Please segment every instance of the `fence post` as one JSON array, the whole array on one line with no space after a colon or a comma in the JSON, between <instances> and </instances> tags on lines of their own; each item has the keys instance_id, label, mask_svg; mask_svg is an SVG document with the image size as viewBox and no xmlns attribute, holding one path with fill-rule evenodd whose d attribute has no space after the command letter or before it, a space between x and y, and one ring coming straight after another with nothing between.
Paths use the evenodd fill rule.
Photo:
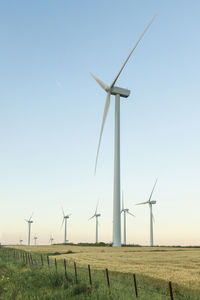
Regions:
<instances>
[{"instance_id":1,"label":"fence post","mask_svg":"<svg viewBox=\"0 0 200 300\"><path fill-rule=\"evenodd\" d=\"M173 295L172 284L170 280L169 282L169 287L171 300L175 299L173 297Z\"/></svg>"},{"instance_id":2,"label":"fence post","mask_svg":"<svg viewBox=\"0 0 200 300\"><path fill-rule=\"evenodd\" d=\"M33 264L32 253L31 255L30 253L30 258L32 266Z\"/></svg>"},{"instance_id":3,"label":"fence post","mask_svg":"<svg viewBox=\"0 0 200 300\"><path fill-rule=\"evenodd\" d=\"M41 263L43 267L43 257L41 253Z\"/></svg>"},{"instance_id":4,"label":"fence post","mask_svg":"<svg viewBox=\"0 0 200 300\"><path fill-rule=\"evenodd\" d=\"M55 267L57 273L57 262L55 257Z\"/></svg>"},{"instance_id":5,"label":"fence post","mask_svg":"<svg viewBox=\"0 0 200 300\"><path fill-rule=\"evenodd\" d=\"M90 265L88 263L88 267L89 279L90 284L92 287L92 283L91 272Z\"/></svg>"},{"instance_id":6,"label":"fence post","mask_svg":"<svg viewBox=\"0 0 200 300\"><path fill-rule=\"evenodd\" d=\"M64 264L65 276L66 280L68 280L67 276L66 265L66 259L64 259Z\"/></svg>"},{"instance_id":7,"label":"fence post","mask_svg":"<svg viewBox=\"0 0 200 300\"><path fill-rule=\"evenodd\" d=\"M135 293L136 297L138 297L138 292L137 287L136 276L137 275L133 274L134 283Z\"/></svg>"},{"instance_id":8,"label":"fence post","mask_svg":"<svg viewBox=\"0 0 200 300\"><path fill-rule=\"evenodd\" d=\"M47 258L48 268L49 266L49 256L47 254Z\"/></svg>"},{"instance_id":9,"label":"fence post","mask_svg":"<svg viewBox=\"0 0 200 300\"><path fill-rule=\"evenodd\" d=\"M74 266L75 278L76 283L78 283L77 275L77 271L76 262L74 262Z\"/></svg>"},{"instance_id":10,"label":"fence post","mask_svg":"<svg viewBox=\"0 0 200 300\"><path fill-rule=\"evenodd\" d=\"M108 270L106 267L106 274L108 287L110 288L110 283Z\"/></svg>"}]
</instances>

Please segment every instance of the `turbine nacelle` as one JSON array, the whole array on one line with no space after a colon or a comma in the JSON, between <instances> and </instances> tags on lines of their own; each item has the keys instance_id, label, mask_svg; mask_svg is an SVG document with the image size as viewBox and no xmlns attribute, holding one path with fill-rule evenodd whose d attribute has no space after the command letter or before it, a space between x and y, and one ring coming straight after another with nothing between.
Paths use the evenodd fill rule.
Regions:
<instances>
[{"instance_id":1,"label":"turbine nacelle","mask_svg":"<svg viewBox=\"0 0 200 300\"><path fill-rule=\"evenodd\" d=\"M149 204L156 204L156 201L154 200L150 201L149 200Z\"/></svg>"},{"instance_id":2,"label":"turbine nacelle","mask_svg":"<svg viewBox=\"0 0 200 300\"><path fill-rule=\"evenodd\" d=\"M119 87L112 87L110 91L111 95L121 95L119 96L125 98L129 97L130 93L130 90L121 88Z\"/></svg>"}]
</instances>

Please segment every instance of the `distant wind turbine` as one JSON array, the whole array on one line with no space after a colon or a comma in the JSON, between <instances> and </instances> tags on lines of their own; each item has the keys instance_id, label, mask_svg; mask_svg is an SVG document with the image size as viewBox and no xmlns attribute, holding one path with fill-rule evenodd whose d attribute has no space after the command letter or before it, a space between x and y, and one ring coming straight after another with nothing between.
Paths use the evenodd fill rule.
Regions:
<instances>
[{"instance_id":1,"label":"distant wind turbine","mask_svg":"<svg viewBox=\"0 0 200 300\"><path fill-rule=\"evenodd\" d=\"M49 240L51 246L52 245L54 238L53 239L52 234Z\"/></svg>"},{"instance_id":2,"label":"distant wind turbine","mask_svg":"<svg viewBox=\"0 0 200 300\"><path fill-rule=\"evenodd\" d=\"M31 224L34 222L30 219L32 219L33 213L30 218L28 219L30 220L25 219L25 220L28 224L28 246L30 246L30 242L31 230Z\"/></svg>"},{"instance_id":3,"label":"distant wind turbine","mask_svg":"<svg viewBox=\"0 0 200 300\"><path fill-rule=\"evenodd\" d=\"M21 238L19 241L20 246L21 245L22 245L23 240Z\"/></svg>"},{"instance_id":4,"label":"distant wind turbine","mask_svg":"<svg viewBox=\"0 0 200 300\"><path fill-rule=\"evenodd\" d=\"M62 207L63 217L63 222L62 220L61 229L64 223L64 244L66 244L68 242L67 237L67 221L71 215L72 214L67 215L65 214L63 209Z\"/></svg>"},{"instance_id":5,"label":"distant wind turbine","mask_svg":"<svg viewBox=\"0 0 200 300\"><path fill-rule=\"evenodd\" d=\"M152 211L152 205L157 203L156 202L155 200L151 200L155 187L157 183L157 179L156 179L148 201L144 202L142 202L135 205L138 205L149 204L150 212L150 246L154 246L153 235L153 225L154 217Z\"/></svg>"},{"instance_id":6,"label":"distant wind turbine","mask_svg":"<svg viewBox=\"0 0 200 300\"><path fill-rule=\"evenodd\" d=\"M120 150L120 97L126 98L130 95L130 91L126 89L121 88L114 86L129 59L145 33L148 29L152 23L155 17L154 17L148 25L140 36L133 48L124 62L119 72L116 76L112 82L110 86L107 85L95 76L92 73L91 75L97 82L105 91L107 93L105 106L104 109L103 117L98 145L95 166L95 174L96 172L97 164L101 141L104 127L109 108L110 104L110 99L111 95L115 95L115 131L114 154L114 182L113 205L113 246L121 247L121 230L120 207Z\"/></svg>"},{"instance_id":7,"label":"distant wind turbine","mask_svg":"<svg viewBox=\"0 0 200 300\"><path fill-rule=\"evenodd\" d=\"M36 236L34 236L33 240L34 238L34 244L36 247L38 237Z\"/></svg>"},{"instance_id":8,"label":"distant wind turbine","mask_svg":"<svg viewBox=\"0 0 200 300\"><path fill-rule=\"evenodd\" d=\"M135 216L131 213L130 213L128 208L124 208L124 192L122 192L122 208L121 213L124 213L124 245L126 245L126 214L128 214L132 216Z\"/></svg>"},{"instance_id":9,"label":"distant wind turbine","mask_svg":"<svg viewBox=\"0 0 200 300\"><path fill-rule=\"evenodd\" d=\"M90 220L94 218L95 216L96 220L96 243L98 243L98 218L102 215L98 213L97 212L98 206L98 202L96 208L94 215L90 218L88 219Z\"/></svg>"}]
</instances>

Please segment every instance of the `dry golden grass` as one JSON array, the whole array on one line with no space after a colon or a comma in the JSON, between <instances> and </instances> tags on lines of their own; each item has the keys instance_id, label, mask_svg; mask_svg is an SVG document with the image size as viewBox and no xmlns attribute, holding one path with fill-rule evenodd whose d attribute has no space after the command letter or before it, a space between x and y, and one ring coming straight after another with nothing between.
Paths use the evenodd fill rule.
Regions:
<instances>
[{"instance_id":1,"label":"dry golden grass","mask_svg":"<svg viewBox=\"0 0 200 300\"><path fill-rule=\"evenodd\" d=\"M90 264L93 269L103 269L108 268L109 270L130 273L138 273L150 276L154 278L163 279L169 281L169 280L185 286L191 289L200 289L200 248L185 248L163 247L156 247L152 248L148 247L124 247L120 248L104 247L75 246L71 245L54 245L52 246L31 246L33 247L19 246L18 248L28 251L47 253L64 252L71 251L74 253L68 254L61 254L55 258L60 259L67 258L65 259L76 261L79 265L84 266Z\"/></svg>"}]
</instances>

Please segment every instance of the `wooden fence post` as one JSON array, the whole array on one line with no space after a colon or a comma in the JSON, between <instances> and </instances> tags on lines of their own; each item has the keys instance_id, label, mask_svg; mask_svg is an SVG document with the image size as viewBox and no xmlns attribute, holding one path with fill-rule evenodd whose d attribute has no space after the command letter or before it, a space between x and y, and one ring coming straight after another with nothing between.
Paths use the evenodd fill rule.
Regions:
<instances>
[{"instance_id":1,"label":"wooden fence post","mask_svg":"<svg viewBox=\"0 0 200 300\"><path fill-rule=\"evenodd\" d=\"M78 283L77 272L76 262L74 262L74 267L75 277L76 285Z\"/></svg>"},{"instance_id":2,"label":"wooden fence post","mask_svg":"<svg viewBox=\"0 0 200 300\"><path fill-rule=\"evenodd\" d=\"M106 267L106 274L108 287L110 288L110 283L108 270Z\"/></svg>"},{"instance_id":3,"label":"wooden fence post","mask_svg":"<svg viewBox=\"0 0 200 300\"><path fill-rule=\"evenodd\" d=\"M57 273L57 261L55 257L55 267Z\"/></svg>"},{"instance_id":4,"label":"wooden fence post","mask_svg":"<svg viewBox=\"0 0 200 300\"><path fill-rule=\"evenodd\" d=\"M66 259L64 259L64 264L65 276L66 280L68 280L66 266Z\"/></svg>"},{"instance_id":5,"label":"wooden fence post","mask_svg":"<svg viewBox=\"0 0 200 300\"><path fill-rule=\"evenodd\" d=\"M30 258L32 266L33 264L32 253L31 255L30 253Z\"/></svg>"},{"instance_id":6,"label":"wooden fence post","mask_svg":"<svg viewBox=\"0 0 200 300\"><path fill-rule=\"evenodd\" d=\"M175 299L173 297L173 295L172 284L170 280L169 282L169 287L171 300Z\"/></svg>"},{"instance_id":7,"label":"wooden fence post","mask_svg":"<svg viewBox=\"0 0 200 300\"><path fill-rule=\"evenodd\" d=\"M138 297L138 292L137 287L136 276L137 275L133 274L134 283L135 293L136 297Z\"/></svg>"},{"instance_id":8,"label":"wooden fence post","mask_svg":"<svg viewBox=\"0 0 200 300\"><path fill-rule=\"evenodd\" d=\"M90 284L92 287L92 283L91 272L90 265L88 263L88 267L89 279Z\"/></svg>"},{"instance_id":9,"label":"wooden fence post","mask_svg":"<svg viewBox=\"0 0 200 300\"><path fill-rule=\"evenodd\" d=\"M48 268L49 266L49 256L47 254L47 258Z\"/></svg>"},{"instance_id":10,"label":"wooden fence post","mask_svg":"<svg viewBox=\"0 0 200 300\"><path fill-rule=\"evenodd\" d=\"M41 263L43 267L43 257L41 253Z\"/></svg>"}]
</instances>

